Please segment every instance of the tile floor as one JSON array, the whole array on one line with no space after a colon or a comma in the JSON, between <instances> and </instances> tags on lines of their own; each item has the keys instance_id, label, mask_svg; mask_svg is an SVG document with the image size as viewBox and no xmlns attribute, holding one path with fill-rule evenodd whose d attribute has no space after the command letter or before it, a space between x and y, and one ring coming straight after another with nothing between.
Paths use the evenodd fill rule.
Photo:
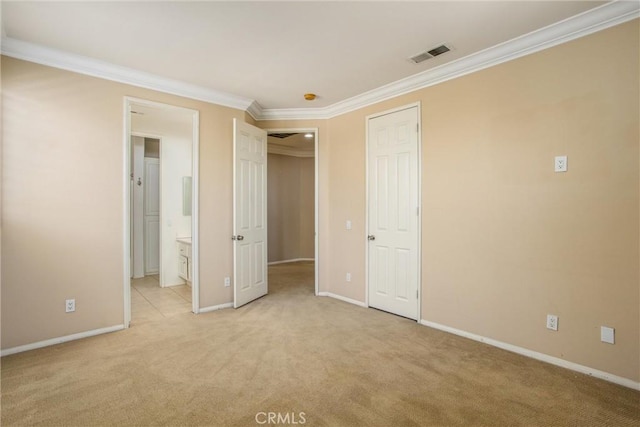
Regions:
<instances>
[{"instance_id":1,"label":"tile floor","mask_svg":"<svg viewBox=\"0 0 640 427\"><path fill-rule=\"evenodd\" d=\"M162 288L159 285L159 276L153 275L138 279L131 279L131 312L132 316L131 321L132 325L150 321L158 320L179 314L191 312L192 308L191 301L191 287L184 285Z\"/></svg>"}]
</instances>

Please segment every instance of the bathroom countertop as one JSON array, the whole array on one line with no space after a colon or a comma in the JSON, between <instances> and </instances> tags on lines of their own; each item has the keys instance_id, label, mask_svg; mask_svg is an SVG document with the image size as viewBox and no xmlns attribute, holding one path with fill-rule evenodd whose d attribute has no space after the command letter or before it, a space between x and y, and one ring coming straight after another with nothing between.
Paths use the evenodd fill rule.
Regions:
<instances>
[{"instance_id":1,"label":"bathroom countertop","mask_svg":"<svg viewBox=\"0 0 640 427\"><path fill-rule=\"evenodd\" d=\"M176 239L177 241L178 242L190 245L192 244L192 238L190 237L180 237Z\"/></svg>"}]
</instances>

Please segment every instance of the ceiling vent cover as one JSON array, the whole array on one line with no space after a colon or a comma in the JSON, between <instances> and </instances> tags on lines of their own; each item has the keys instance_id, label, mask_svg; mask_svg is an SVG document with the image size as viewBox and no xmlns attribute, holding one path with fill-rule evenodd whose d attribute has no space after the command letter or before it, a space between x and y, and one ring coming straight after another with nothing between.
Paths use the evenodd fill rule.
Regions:
<instances>
[{"instance_id":1,"label":"ceiling vent cover","mask_svg":"<svg viewBox=\"0 0 640 427\"><path fill-rule=\"evenodd\" d=\"M444 44L429 50L421 53L409 58L412 62L417 64L422 62L428 59L438 56L451 50L449 47Z\"/></svg>"},{"instance_id":2,"label":"ceiling vent cover","mask_svg":"<svg viewBox=\"0 0 640 427\"><path fill-rule=\"evenodd\" d=\"M268 136L277 138L284 139L294 135L297 135L297 133L269 133Z\"/></svg>"}]
</instances>

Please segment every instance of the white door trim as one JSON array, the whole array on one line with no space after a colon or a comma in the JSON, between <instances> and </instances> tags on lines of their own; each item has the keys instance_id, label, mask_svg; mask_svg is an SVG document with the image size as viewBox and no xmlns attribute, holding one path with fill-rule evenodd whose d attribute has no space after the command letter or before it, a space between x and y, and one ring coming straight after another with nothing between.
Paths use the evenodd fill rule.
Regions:
<instances>
[{"instance_id":1,"label":"white door trim","mask_svg":"<svg viewBox=\"0 0 640 427\"><path fill-rule=\"evenodd\" d=\"M264 128L269 136L270 133L305 133L309 132L314 134L314 217L314 231L315 235L314 242L314 267L315 295L319 296L319 266L320 262L319 241L319 158L319 128L309 127L311 128Z\"/></svg>"},{"instance_id":2,"label":"white door trim","mask_svg":"<svg viewBox=\"0 0 640 427\"><path fill-rule=\"evenodd\" d=\"M124 290L123 307L124 327L128 329L131 319L131 304L130 281L131 268L130 264L131 224L130 210L131 206L131 187L130 182L131 160L131 127L130 112L132 104L143 105L165 110L187 112L193 114L192 165L192 253L192 259L194 263L192 282L192 311L196 314L200 312L199 301L199 168L199 111L191 109L151 101L133 97L125 96L123 100L123 172L123 286ZM158 136L150 135L143 136L158 138Z\"/></svg>"},{"instance_id":3,"label":"white door trim","mask_svg":"<svg viewBox=\"0 0 640 427\"><path fill-rule=\"evenodd\" d=\"M369 243L366 236L369 230L369 168L369 121L375 118L412 108L417 108L418 134L418 145L417 149L418 161L418 181L417 185L419 210L418 215L418 245L417 249L418 267L418 309L417 323L422 319L422 259L421 255L422 239L422 192L421 188L422 178L422 141L421 132L422 128L421 119L421 104L420 101L369 115L365 117L365 135L366 133L365 145L365 230L364 242L365 248L365 305L369 308Z\"/></svg>"}]
</instances>

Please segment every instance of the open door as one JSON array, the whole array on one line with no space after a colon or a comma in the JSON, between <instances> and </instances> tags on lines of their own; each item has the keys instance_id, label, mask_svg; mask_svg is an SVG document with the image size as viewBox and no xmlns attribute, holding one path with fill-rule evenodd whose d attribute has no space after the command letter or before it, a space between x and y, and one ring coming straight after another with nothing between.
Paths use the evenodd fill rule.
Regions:
<instances>
[{"instance_id":1,"label":"open door","mask_svg":"<svg viewBox=\"0 0 640 427\"><path fill-rule=\"evenodd\" d=\"M234 307L237 308L267 294L267 211L266 207L267 197L267 132L263 130L234 119L234 176L233 199L234 206L233 223L234 257Z\"/></svg>"}]
</instances>

